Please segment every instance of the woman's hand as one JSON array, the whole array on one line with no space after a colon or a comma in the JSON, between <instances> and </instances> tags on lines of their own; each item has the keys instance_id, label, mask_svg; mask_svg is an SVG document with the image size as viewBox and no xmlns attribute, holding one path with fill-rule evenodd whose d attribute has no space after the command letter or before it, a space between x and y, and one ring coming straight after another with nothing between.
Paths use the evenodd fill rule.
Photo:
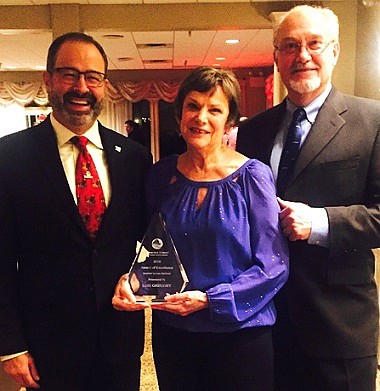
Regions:
<instances>
[{"instance_id":1,"label":"woman's hand","mask_svg":"<svg viewBox=\"0 0 380 391\"><path fill-rule=\"evenodd\" d=\"M167 311L177 315L186 316L192 313L203 309L208 308L208 299L206 293L199 291L187 291L187 292L170 295L168 293L165 297L165 301L160 303L154 302L151 303L151 307L156 310Z\"/></svg>"},{"instance_id":2,"label":"woman's hand","mask_svg":"<svg viewBox=\"0 0 380 391\"><path fill-rule=\"evenodd\" d=\"M128 274L122 275L117 284L112 301L113 306L116 310L123 311L135 311L144 309L149 307L149 303L145 302L143 298L139 296L135 296L133 293L128 280Z\"/></svg>"}]
</instances>

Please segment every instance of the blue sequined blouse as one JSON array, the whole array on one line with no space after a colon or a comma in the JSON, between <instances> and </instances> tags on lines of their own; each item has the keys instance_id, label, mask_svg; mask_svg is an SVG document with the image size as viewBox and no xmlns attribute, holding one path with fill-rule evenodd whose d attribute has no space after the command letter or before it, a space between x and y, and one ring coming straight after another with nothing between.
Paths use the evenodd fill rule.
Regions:
<instances>
[{"instance_id":1,"label":"blue sequined blouse","mask_svg":"<svg viewBox=\"0 0 380 391\"><path fill-rule=\"evenodd\" d=\"M190 282L185 290L200 290L207 293L209 307L184 317L157 310L157 316L169 326L195 332L231 332L244 328L271 325L275 322L276 314L273 302L273 297L288 279L288 251L286 242L279 228L279 211L272 174L270 168L257 160L251 159L229 176L220 180L205 182L199 182L188 179L177 170L178 155L172 155L161 160L153 166L148 176L146 189L149 213L160 210L164 218ZM196 208L197 195L200 188L207 188L207 194L200 208Z\"/></svg>"}]
</instances>

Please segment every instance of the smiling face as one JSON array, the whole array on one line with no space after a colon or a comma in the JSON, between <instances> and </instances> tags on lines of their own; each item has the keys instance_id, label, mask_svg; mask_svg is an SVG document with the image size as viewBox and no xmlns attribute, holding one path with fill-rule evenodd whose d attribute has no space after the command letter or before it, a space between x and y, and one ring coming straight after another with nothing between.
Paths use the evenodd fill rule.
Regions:
<instances>
[{"instance_id":1,"label":"smiling face","mask_svg":"<svg viewBox=\"0 0 380 391\"><path fill-rule=\"evenodd\" d=\"M324 15L319 11L312 9L304 9L297 12L292 13L285 18L277 31L275 39L275 45L280 48L285 44L294 43L302 46L294 53L290 54L282 51L276 48L274 54L275 62L280 73L283 81L288 90L289 98L296 104L300 106L304 106L308 104L322 93L331 79L333 70L337 62L339 54L339 46L337 32L333 29ZM318 53L310 53L304 45L319 41L323 44L323 50Z\"/></svg>"},{"instance_id":2,"label":"smiling face","mask_svg":"<svg viewBox=\"0 0 380 391\"><path fill-rule=\"evenodd\" d=\"M66 83L57 71L44 72L44 80L47 88L50 104L52 105L54 117L63 125L78 135L85 133L93 124L101 112L105 82L99 87L88 87L83 75L80 75L79 80L72 85ZM60 48L57 54L54 68L72 68L82 72L93 71L105 73L105 64L102 55L94 45L86 42L66 41Z\"/></svg>"},{"instance_id":3,"label":"smiling face","mask_svg":"<svg viewBox=\"0 0 380 391\"><path fill-rule=\"evenodd\" d=\"M211 149L219 148L222 144L222 139L226 129L229 110L229 103L227 98L221 87L219 86L207 92L190 91L184 99L180 124L181 133L189 149Z\"/></svg>"}]
</instances>

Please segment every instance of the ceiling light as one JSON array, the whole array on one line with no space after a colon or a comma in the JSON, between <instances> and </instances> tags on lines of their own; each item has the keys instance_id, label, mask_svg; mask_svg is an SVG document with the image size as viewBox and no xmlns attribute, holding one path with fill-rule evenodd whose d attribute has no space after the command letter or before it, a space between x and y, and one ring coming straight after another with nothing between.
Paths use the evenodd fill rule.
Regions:
<instances>
[{"instance_id":1,"label":"ceiling light","mask_svg":"<svg viewBox=\"0 0 380 391\"><path fill-rule=\"evenodd\" d=\"M143 60L143 63L146 64L151 64L168 63L172 63L172 60L168 59L152 59L150 60Z\"/></svg>"},{"instance_id":2,"label":"ceiling light","mask_svg":"<svg viewBox=\"0 0 380 391\"><path fill-rule=\"evenodd\" d=\"M144 43L142 44L136 44L136 47L139 49L151 49L158 48L156 49L165 48L173 48L173 44L171 43Z\"/></svg>"},{"instance_id":3,"label":"ceiling light","mask_svg":"<svg viewBox=\"0 0 380 391\"><path fill-rule=\"evenodd\" d=\"M215 60L219 61L223 61L227 59L224 57L216 57Z\"/></svg>"},{"instance_id":4,"label":"ceiling light","mask_svg":"<svg viewBox=\"0 0 380 391\"><path fill-rule=\"evenodd\" d=\"M120 34L106 34L102 36L103 38L110 39L120 39L124 38L124 36Z\"/></svg>"},{"instance_id":5,"label":"ceiling light","mask_svg":"<svg viewBox=\"0 0 380 391\"><path fill-rule=\"evenodd\" d=\"M233 45L234 44L238 44L240 42L239 39L228 39L224 42L227 44Z\"/></svg>"}]
</instances>

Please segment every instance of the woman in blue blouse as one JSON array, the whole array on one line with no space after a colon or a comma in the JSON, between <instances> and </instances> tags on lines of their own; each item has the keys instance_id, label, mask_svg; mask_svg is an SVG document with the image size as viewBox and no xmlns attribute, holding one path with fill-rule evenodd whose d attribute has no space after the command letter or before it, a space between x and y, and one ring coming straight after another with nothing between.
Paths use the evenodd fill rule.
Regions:
<instances>
[{"instance_id":1,"label":"woman in blue blouse","mask_svg":"<svg viewBox=\"0 0 380 391\"><path fill-rule=\"evenodd\" d=\"M273 360L271 328L277 317L272 299L286 281L288 274L288 252L284 239L279 229L278 207L273 179L270 169L259 161L250 159L230 149L222 143L224 133L238 121L240 88L238 82L232 72L206 67L199 67L191 72L181 85L175 104L177 117L182 135L187 145L187 151L181 155L173 155L161 160L152 168L147 181L147 198L150 214L161 210L190 282L184 292L166 296L164 303L153 303L153 350L160 391L225 391L271 390L273 386ZM118 284L113 301L116 309L131 311L143 308L148 304L137 303L127 283L127 277L123 276Z\"/></svg>"}]
</instances>

